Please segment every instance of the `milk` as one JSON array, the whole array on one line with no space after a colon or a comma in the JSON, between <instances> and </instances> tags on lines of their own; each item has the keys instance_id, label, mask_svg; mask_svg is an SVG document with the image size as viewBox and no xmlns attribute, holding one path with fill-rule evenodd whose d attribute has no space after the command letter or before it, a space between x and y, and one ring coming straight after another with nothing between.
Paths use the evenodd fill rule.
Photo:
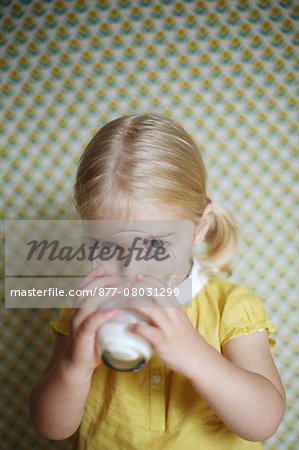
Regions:
<instances>
[{"instance_id":1,"label":"milk","mask_svg":"<svg viewBox=\"0 0 299 450\"><path fill-rule=\"evenodd\" d=\"M138 312L124 309L120 309L118 315L110 321L105 323L98 329L97 334L96 343L98 352L101 357L103 362L110 368L115 370L127 372L131 371L135 371L143 367L150 358L152 354L152 348L149 342L142 337L128 330L128 325L132 323L149 323L147 317Z\"/></svg>"}]
</instances>

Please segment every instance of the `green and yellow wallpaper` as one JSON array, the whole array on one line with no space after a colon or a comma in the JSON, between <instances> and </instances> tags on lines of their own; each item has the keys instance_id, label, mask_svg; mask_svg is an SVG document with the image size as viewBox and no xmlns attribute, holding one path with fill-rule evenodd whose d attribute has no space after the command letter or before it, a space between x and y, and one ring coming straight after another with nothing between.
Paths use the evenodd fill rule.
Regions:
<instances>
[{"instance_id":1,"label":"green and yellow wallpaper","mask_svg":"<svg viewBox=\"0 0 299 450\"><path fill-rule=\"evenodd\" d=\"M0 159L1 163L0 212L3 242L4 219L66 219L72 211L71 193L77 164L81 153L93 134L106 122L121 115L151 111L164 113L180 122L194 138L201 150L209 172L209 196L235 213L241 230L242 239L232 280L246 284L263 299L270 319L277 329L275 337L277 342L273 355L285 385L288 401L286 414L278 431L263 447L268 450L299 449L299 304L296 286L298 271L296 256L296 182L298 178L298 131L299 3L291 0L208 0L204 1L140 0L0 0ZM32 426L27 410L28 397L32 387L42 374L53 344L49 322L59 311L47 309L4 309L4 284L2 286L0 363L1 391L0 414L0 447L5 450L52 449L70 449L73 441L52 442L41 437Z\"/></svg>"}]
</instances>

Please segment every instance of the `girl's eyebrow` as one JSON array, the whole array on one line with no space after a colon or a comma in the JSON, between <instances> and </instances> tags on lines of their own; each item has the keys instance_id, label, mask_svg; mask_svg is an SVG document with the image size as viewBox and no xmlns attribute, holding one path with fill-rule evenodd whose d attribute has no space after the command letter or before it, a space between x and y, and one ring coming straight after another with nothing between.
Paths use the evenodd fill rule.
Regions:
<instances>
[{"instance_id":1,"label":"girl's eyebrow","mask_svg":"<svg viewBox=\"0 0 299 450\"><path fill-rule=\"evenodd\" d=\"M146 237L149 238L163 238L167 237L172 236L176 233L173 232L169 232L171 233L160 234L162 233L156 234L150 234Z\"/></svg>"}]
</instances>

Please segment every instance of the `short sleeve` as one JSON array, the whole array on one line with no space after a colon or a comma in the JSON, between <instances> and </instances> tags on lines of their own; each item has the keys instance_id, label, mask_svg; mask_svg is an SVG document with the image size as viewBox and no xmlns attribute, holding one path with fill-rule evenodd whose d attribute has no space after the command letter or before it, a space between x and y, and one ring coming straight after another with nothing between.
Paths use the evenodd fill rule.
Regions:
<instances>
[{"instance_id":1,"label":"short sleeve","mask_svg":"<svg viewBox=\"0 0 299 450\"><path fill-rule=\"evenodd\" d=\"M224 302L222 311L220 327L220 342L222 346L231 339L245 335L266 330L268 331L270 348L274 347L276 341L271 337L271 333L275 331L275 327L268 321L267 315L263 303L260 298L256 296L246 287L242 285L236 285L228 294Z\"/></svg>"},{"instance_id":2,"label":"short sleeve","mask_svg":"<svg viewBox=\"0 0 299 450\"><path fill-rule=\"evenodd\" d=\"M50 322L51 327L54 334L60 333L64 335L68 335L69 333L69 317L71 310L71 308L61 308L59 314L58 319Z\"/></svg>"}]
</instances>

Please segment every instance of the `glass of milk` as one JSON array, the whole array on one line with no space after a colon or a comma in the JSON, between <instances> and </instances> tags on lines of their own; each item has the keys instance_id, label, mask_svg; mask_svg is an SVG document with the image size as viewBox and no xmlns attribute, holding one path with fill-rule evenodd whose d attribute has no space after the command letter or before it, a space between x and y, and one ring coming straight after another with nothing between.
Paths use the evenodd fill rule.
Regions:
<instances>
[{"instance_id":1,"label":"glass of milk","mask_svg":"<svg viewBox=\"0 0 299 450\"><path fill-rule=\"evenodd\" d=\"M93 254L98 256L93 263L94 268L98 263L105 267L105 274L109 275L120 274L120 282L113 296L99 308L120 308L117 316L100 327L97 333L96 343L98 351L104 364L110 368L119 371L128 372L138 370L144 366L152 355L152 348L149 342L140 336L128 330L128 326L133 323L149 323L148 318L141 312L126 308L121 306L121 302L125 299L132 299L136 305L144 307L153 305L146 287L146 278L143 279L142 288L138 288L139 282L134 294L128 286L129 282L136 281L136 274L150 275L162 281L170 296L173 288L176 265L176 257L170 245L165 239L153 236L149 232L133 231L123 231L107 235L97 242L97 252ZM167 303L167 295L165 298Z\"/></svg>"}]
</instances>

